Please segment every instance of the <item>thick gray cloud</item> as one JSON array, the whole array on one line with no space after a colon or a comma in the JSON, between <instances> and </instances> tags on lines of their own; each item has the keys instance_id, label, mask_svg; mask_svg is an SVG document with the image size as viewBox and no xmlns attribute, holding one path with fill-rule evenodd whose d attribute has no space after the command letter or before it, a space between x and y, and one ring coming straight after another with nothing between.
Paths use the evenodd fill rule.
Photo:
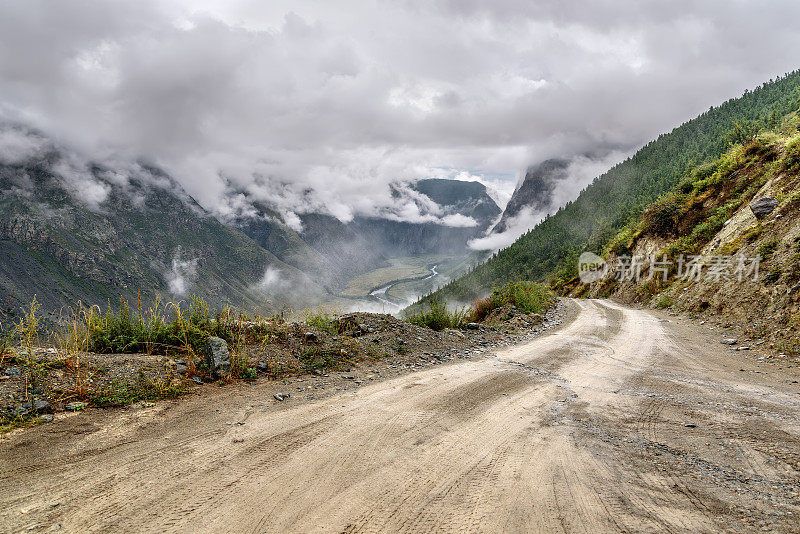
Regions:
<instances>
[{"instance_id":1,"label":"thick gray cloud","mask_svg":"<svg viewBox=\"0 0 800 534\"><path fill-rule=\"evenodd\" d=\"M100 160L148 159L168 169L200 203L223 214L241 209L226 192L243 190L275 201L289 222L295 213L319 208L346 220L359 213L410 219L429 217L436 212L414 212L410 200L399 204L390 197L389 182L432 176L475 176L500 189L495 197L506 200L515 183L507 178L546 158L594 154L600 159L629 151L708 108L772 77L795 68L800 36L795 27L800 5L790 1L614 2L431 0L334 2L229 0L180 2L84 0L49 1L0 1L0 117L25 122Z\"/></svg>"}]
</instances>

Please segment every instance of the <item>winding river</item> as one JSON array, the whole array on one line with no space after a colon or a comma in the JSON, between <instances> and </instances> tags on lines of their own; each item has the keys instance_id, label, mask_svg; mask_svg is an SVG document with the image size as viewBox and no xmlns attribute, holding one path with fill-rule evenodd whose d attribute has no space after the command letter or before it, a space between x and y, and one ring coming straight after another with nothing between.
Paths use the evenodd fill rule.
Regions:
<instances>
[{"instance_id":1,"label":"winding river","mask_svg":"<svg viewBox=\"0 0 800 534\"><path fill-rule=\"evenodd\" d=\"M386 298L387 291L399 283L415 280L429 280L439 275L437 270L438 265L434 265L429 268L430 274L426 275L423 277L415 279L407 279L395 280L388 284L370 292L370 296L374 297L380 302L397 309L401 308L403 306Z\"/></svg>"}]
</instances>

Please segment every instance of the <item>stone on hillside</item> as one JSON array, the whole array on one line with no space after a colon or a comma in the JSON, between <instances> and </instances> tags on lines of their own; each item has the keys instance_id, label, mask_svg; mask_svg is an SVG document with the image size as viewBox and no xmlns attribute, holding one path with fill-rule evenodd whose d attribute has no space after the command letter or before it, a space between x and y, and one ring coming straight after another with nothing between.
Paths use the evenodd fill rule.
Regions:
<instances>
[{"instance_id":1,"label":"stone on hillside","mask_svg":"<svg viewBox=\"0 0 800 534\"><path fill-rule=\"evenodd\" d=\"M720 342L723 344L728 345L733 345L737 344L738 340L734 338L729 338L728 339L724 339Z\"/></svg>"},{"instance_id":2,"label":"stone on hillside","mask_svg":"<svg viewBox=\"0 0 800 534\"><path fill-rule=\"evenodd\" d=\"M21 373L20 369L16 367L7 367L4 372L8 376L19 376Z\"/></svg>"},{"instance_id":3,"label":"stone on hillside","mask_svg":"<svg viewBox=\"0 0 800 534\"><path fill-rule=\"evenodd\" d=\"M756 218L760 219L768 215L774 211L778 205L778 202L774 197L766 196L751 202L750 207Z\"/></svg>"},{"instance_id":4,"label":"stone on hillside","mask_svg":"<svg viewBox=\"0 0 800 534\"><path fill-rule=\"evenodd\" d=\"M38 399L26 402L17 408L16 415L25 415L31 413L35 413L42 414L51 412L52 410L50 403L44 400Z\"/></svg>"},{"instance_id":5,"label":"stone on hillside","mask_svg":"<svg viewBox=\"0 0 800 534\"><path fill-rule=\"evenodd\" d=\"M317 334L313 332L309 331L304 333L304 335L306 342L314 343L318 341L319 339Z\"/></svg>"},{"instance_id":6,"label":"stone on hillside","mask_svg":"<svg viewBox=\"0 0 800 534\"><path fill-rule=\"evenodd\" d=\"M230 370L230 359L228 345L226 341L218 337L213 336L208 338L205 348L205 356L204 361L211 375L215 377L228 374Z\"/></svg>"}]
</instances>

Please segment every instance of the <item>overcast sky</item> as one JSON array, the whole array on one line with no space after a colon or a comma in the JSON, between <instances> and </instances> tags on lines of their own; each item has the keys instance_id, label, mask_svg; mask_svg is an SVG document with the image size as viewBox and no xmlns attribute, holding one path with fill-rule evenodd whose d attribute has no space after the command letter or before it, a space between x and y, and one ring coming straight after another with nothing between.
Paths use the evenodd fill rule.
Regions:
<instances>
[{"instance_id":1,"label":"overcast sky","mask_svg":"<svg viewBox=\"0 0 800 534\"><path fill-rule=\"evenodd\" d=\"M96 158L145 158L165 167L206 207L223 212L235 208L225 198L226 189L244 189L275 201L286 215L312 208L327 211L347 221L354 214L394 209L386 185L389 181L436 176L480 179L502 191L497 198L506 199L523 169L546 158L588 155L609 164L702 111L771 78L798 67L800 4L795 1L624 1L566 2L559 0L246 1L242 0L130 1L0 0L0 117L28 123Z\"/></svg>"}]
</instances>

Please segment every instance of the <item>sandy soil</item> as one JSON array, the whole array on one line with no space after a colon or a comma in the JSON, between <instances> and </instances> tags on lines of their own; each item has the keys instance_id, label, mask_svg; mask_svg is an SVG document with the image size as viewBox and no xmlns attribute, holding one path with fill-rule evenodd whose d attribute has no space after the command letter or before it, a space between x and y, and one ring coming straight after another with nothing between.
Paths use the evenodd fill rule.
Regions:
<instances>
[{"instance_id":1,"label":"sandy soil","mask_svg":"<svg viewBox=\"0 0 800 534\"><path fill-rule=\"evenodd\" d=\"M0 443L0 527L1 531L136 532L631 532L800 531L800 391L795 368L765 370L753 355L721 347L718 335L675 318L629 309L607 301L573 301L563 326L529 342L484 357L432 367L311 400L275 403L268 396L271 385L218 389L206 395L141 409L77 415L13 434Z\"/></svg>"}]
</instances>

